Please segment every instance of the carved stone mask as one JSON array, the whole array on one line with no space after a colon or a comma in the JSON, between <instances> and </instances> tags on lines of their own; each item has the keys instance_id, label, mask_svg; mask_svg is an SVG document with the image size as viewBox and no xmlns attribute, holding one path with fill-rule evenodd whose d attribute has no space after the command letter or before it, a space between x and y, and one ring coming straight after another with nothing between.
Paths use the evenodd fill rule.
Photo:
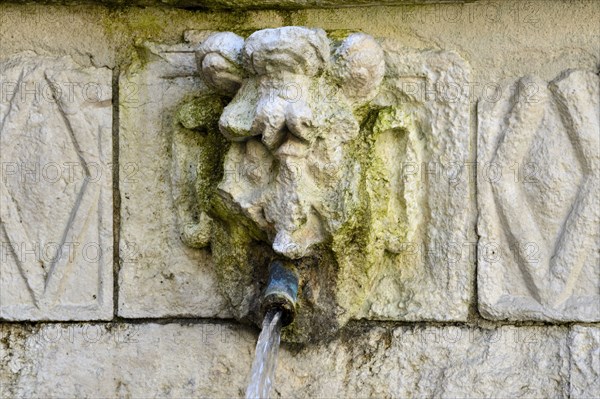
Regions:
<instances>
[{"instance_id":1,"label":"carved stone mask","mask_svg":"<svg viewBox=\"0 0 600 399\"><path fill-rule=\"evenodd\" d=\"M378 92L386 70L383 50L372 37L361 33L352 34L341 40L330 40L323 30L298 27L259 30L245 39L230 32L212 34L197 47L196 54L197 67L210 91L190 101L180 108L177 119L186 130L175 135L175 194L182 239L188 245L200 248L210 245L222 292L230 301L230 308L237 319L259 321L258 302L265 283L266 267L273 259L286 258L294 263L300 274L299 312L294 323L286 329L287 339L303 341L334 332L358 312L382 264L387 238L379 237L402 228L395 213L388 219L380 217L378 223L394 226L373 234L371 215L389 207L386 185L370 183L369 175L387 181L397 181L392 177L372 174L373 168L386 162L371 160L374 149L374 130L379 120L387 120L385 129L402 130L407 119L395 110L385 112L370 104ZM377 205L368 204L372 196L377 196Z\"/></svg>"},{"instance_id":2,"label":"carved stone mask","mask_svg":"<svg viewBox=\"0 0 600 399\"><path fill-rule=\"evenodd\" d=\"M224 95L236 94L223 111L218 124L220 132L233 143L225 159L224 176L219 186L219 195L233 207L237 207L267 234L275 252L293 259L309 255L313 247L329 239L345 220L344 196L353 195L347 191L357 179L356 163L348 158L349 144L358 134L360 126L355 112L375 95L383 77L385 68L382 50L372 37L359 33L351 35L332 52L329 40L323 30L300 27L285 27L254 32L246 41L231 33L219 33L212 36L201 45L197 53L198 64L207 83Z\"/></svg>"}]
</instances>

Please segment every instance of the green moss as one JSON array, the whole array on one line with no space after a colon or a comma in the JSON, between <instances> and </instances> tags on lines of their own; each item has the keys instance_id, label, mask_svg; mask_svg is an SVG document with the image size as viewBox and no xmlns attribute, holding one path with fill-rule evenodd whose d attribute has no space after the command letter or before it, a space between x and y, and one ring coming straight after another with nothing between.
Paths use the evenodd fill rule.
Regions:
<instances>
[{"instance_id":1,"label":"green moss","mask_svg":"<svg viewBox=\"0 0 600 399\"><path fill-rule=\"evenodd\" d=\"M348 314L353 314L364 301L366 295L365 290L368 286L368 281L372 249L369 240L371 226L369 222L372 218L366 188L367 183L365 173L361 173L358 191L359 198L352 202L351 193L345 193L345 203L352 204L348 211L347 218L339 230L334 233L332 244L332 248L338 267L338 280L336 290L337 299L342 307L348 310ZM370 164L369 153L372 145L370 133L377 117L377 110L365 111L366 116L361 125L359 137L350 144L348 159L358 160L363 171L368 169Z\"/></svg>"},{"instance_id":2,"label":"green moss","mask_svg":"<svg viewBox=\"0 0 600 399\"><path fill-rule=\"evenodd\" d=\"M376 136L386 131L394 129L406 129L414 124L411 116L398 107L387 107L379 110L377 118L373 127L373 134Z\"/></svg>"},{"instance_id":3,"label":"green moss","mask_svg":"<svg viewBox=\"0 0 600 399\"><path fill-rule=\"evenodd\" d=\"M197 172L197 181L196 190L199 196L198 201L202 210L209 210L212 198L215 194L216 188L223 175L223 159L228 148L229 144L218 131L210 130L203 140L200 150Z\"/></svg>"},{"instance_id":4,"label":"green moss","mask_svg":"<svg viewBox=\"0 0 600 399\"><path fill-rule=\"evenodd\" d=\"M213 94L208 94L195 98L183 104L179 109L177 113L177 119L186 129L208 129L216 127L217 124L224 107L224 102L221 97Z\"/></svg>"},{"instance_id":5,"label":"green moss","mask_svg":"<svg viewBox=\"0 0 600 399\"><path fill-rule=\"evenodd\" d=\"M198 147L196 177L196 185L195 189L199 210L205 212L209 210L212 196L214 195L217 186L223 175L223 163L225 154L230 144L220 133L218 129L218 119L223 110L224 102L220 97L213 94L207 94L187 100L179 107L176 113L176 121L187 129L195 130L198 134L181 134L179 138L184 146L191 148Z\"/></svg>"},{"instance_id":6,"label":"green moss","mask_svg":"<svg viewBox=\"0 0 600 399\"><path fill-rule=\"evenodd\" d=\"M267 241L267 236L265 232L260 229L256 223L241 213L239 209L233 207L221 197L217 195L212 195L210 203L210 212L211 216L227 224L236 228L240 228L249 239L260 241Z\"/></svg>"},{"instance_id":7,"label":"green moss","mask_svg":"<svg viewBox=\"0 0 600 399\"><path fill-rule=\"evenodd\" d=\"M216 270L219 281L219 287L224 295L229 300L231 309L237 318L246 317L249 310L247 306L242 306L247 299L247 287L253 286L253 273L252 269L253 265L249 261L250 257L251 239L242 227L216 221L212 230L211 245L212 252L216 265Z\"/></svg>"}]
</instances>

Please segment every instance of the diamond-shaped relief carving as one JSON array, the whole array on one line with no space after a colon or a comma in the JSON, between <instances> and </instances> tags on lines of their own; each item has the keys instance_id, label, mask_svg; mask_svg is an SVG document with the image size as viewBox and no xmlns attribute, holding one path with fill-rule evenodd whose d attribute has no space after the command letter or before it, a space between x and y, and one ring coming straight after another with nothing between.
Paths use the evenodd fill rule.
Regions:
<instances>
[{"instance_id":1,"label":"diamond-shaped relief carving","mask_svg":"<svg viewBox=\"0 0 600 399\"><path fill-rule=\"evenodd\" d=\"M112 175L111 171L112 143L111 72L104 68L82 68L67 58L48 58L22 53L0 62L0 75L3 90L0 105L0 163L3 169L0 184L0 284L0 316L7 319L20 320L52 319L63 320L108 319L112 317Z\"/></svg>"},{"instance_id":2,"label":"diamond-shaped relief carving","mask_svg":"<svg viewBox=\"0 0 600 399\"><path fill-rule=\"evenodd\" d=\"M479 226L480 233L478 274L480 309L485 316L495 319L521 319L595 321L600 320L600 268L597 249L600 243L598 228L600 221L596 200L599 194L599 77L591 72L567 71L549 84L536 78L524 77L496 103L479 104L479 182L478 199L480 211Z\"/></svg>"}]
</instances>

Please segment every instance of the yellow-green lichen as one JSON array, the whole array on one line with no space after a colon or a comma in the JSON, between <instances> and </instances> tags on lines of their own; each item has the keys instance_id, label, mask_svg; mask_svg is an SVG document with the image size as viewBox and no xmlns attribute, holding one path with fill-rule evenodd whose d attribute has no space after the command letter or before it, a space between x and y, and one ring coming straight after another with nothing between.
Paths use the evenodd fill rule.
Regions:
<instances>
[{"instance_id":1,"label":"yellow-green lichen","mask_svg":"<svg viewBox=\"0 0 600 399\"><path fill-rule=\"evenodd\" d=\"M402 231L406 224L390 229L389 224L393 222L389 204L391 181L389 160L384 160L377 152L377 142L386 131L396 135L406 135L402 132L413 124L410 117L397 108L390 107L377 110L362 110L366 115L361 126L361 133L351 146L348 157L359 160L362 172L358 190L359 196L341 228L335 232L331 247L339 267L339 276L336 291L339 304L353 314L361 307L376 279L384 268L390 265L397 258L386 251L386 237L393 234L405 237ZM398 145L404 139L400 137L391 144Z\"/></svg>"}]
</instances>

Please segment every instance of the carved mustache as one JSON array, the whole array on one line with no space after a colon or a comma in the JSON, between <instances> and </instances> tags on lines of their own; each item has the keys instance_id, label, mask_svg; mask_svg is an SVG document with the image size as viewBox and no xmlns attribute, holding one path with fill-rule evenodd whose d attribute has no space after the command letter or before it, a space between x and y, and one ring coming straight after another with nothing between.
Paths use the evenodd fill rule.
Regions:
<instances>
[{"instance_id":1,"label":"carved mustache","mask_svg":"<svg viewBox=\"0 0 600 399\"><path fill-rule=\"evenodd\" d=\"M349 104L351 108L356 108L369 101L375 95L384 75L385 65L382 49L372 37L361 33L351 35L331 52L330 42L323 30L300 27L286 27L277 29L266 29L254 33L246 40L230 32L214 34L205 40L196 51L197 63L206 83L219 94L233 97L220 118L219 127L224 136L233 141L244 141L251 137L262 135L262 141L271 150L277 149L290 135L294 142L308 144L314 140L316 124L312 107L321 107L320 100L315 101L309 90L316 85L337 88L336 96ZM287 85L297 90L298 96L291 101L280 88Z\"/></svg>"}]
</instances>

